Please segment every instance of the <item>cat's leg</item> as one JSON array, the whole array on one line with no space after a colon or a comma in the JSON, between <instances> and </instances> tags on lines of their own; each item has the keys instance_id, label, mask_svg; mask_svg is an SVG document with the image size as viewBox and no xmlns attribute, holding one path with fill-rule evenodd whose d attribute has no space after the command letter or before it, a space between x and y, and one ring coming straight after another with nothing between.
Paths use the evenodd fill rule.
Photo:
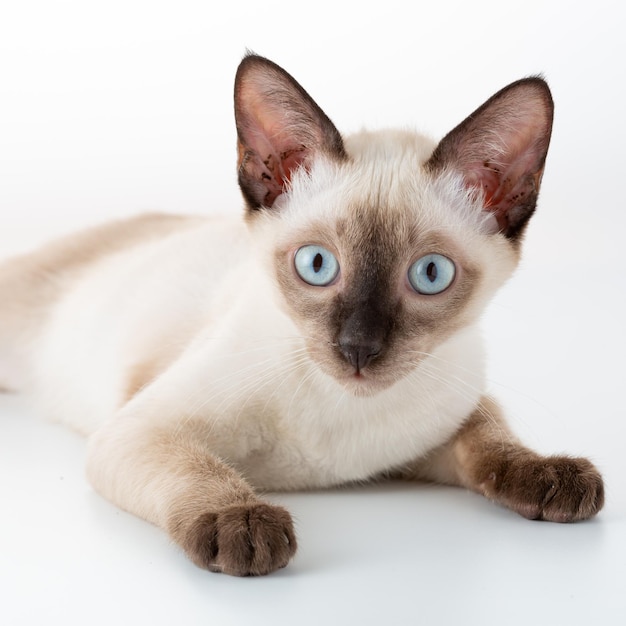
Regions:
<instances>
[{"instance_id":1,"label":"cat's leg","mask_svg":"<svg viewBox=\"0 0 626 626\"><path fill-rule=\"evenodd\" d=\"M117 418L91 437L87 465L88 476L95 489L118 506L163 528L196 565L207 569L241 576L266 574L285 566L297 549L291 516L283 508L263 502L240 475L211 452L208 443L211 439L210 427L200 422L184 422L177 426L154 426L139 417L122 412Z\"/></svg>"},{"instance_id":2,"label":"cat's leg","mask_svg":"<svg viewBox=\"0 0 626 626\"><path fill-rule=\"evenodd\" d=\"M591 462L584 458L573 458L566 456L542 456L521 445L509 431L496 403L489 398L483 398L479 406L450 441L402 472L404 476L463 486L480 493L492 500L510 508L527 518L561 522L571 522L592 517L602 508L604 500L603 479Z\"/></svg>"},{"instance_id":3,"label":"cat's leg","mask_svg":"<svg viewBox=\"0 0 626 626\"><path fill-rule=\"evenodd\" d=\"M132 399L119 413L89 438L87 472L89 480L99 493L120 507L163 528L198 567L240 576L267 574L285 566L297 550L291 515L283 508L264 502L237 471L219 458L220 443L238 434L213 420L191 416L198 412L189 405L190 389L197 377L192 372L184 379L186 367L174 367Z\"/></svg>"}]
</instances>

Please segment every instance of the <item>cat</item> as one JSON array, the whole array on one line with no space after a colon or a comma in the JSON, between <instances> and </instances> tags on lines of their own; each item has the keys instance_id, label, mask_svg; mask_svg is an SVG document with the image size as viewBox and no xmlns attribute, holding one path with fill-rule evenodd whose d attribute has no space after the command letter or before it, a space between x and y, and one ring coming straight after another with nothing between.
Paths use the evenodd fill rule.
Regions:
<instances>
[{"instance_id":1,"label":"cat","mask_svg":"<svg viewBox=\"0 0 626 626\"><path fill-rule=\"evenodd\" d=\"M263 57L248 53L237 70L234 96L238 151L238 179L245 203L244 216L190 217L150 214L97 227L0 264L0 385L30 394L48 415L88 435L87 475L95 490L120 507L162 527L198 567L233 575L264 575L286 566L298 547L290 513L258 496L259 490L303 490L385 478L432 481L466 487L530 519L571 522L594 516L604 505L602 476L588 459L540 455L521 444L510 431L495 400L485 394L484 355L478 324L488 301L516 268L525 227L534 212L551 135L554 102L543 78L523 78L498 92L436 144L412 131L364 131L344 138L303 88L283 69Z\"/></svg>"}]
</instances>

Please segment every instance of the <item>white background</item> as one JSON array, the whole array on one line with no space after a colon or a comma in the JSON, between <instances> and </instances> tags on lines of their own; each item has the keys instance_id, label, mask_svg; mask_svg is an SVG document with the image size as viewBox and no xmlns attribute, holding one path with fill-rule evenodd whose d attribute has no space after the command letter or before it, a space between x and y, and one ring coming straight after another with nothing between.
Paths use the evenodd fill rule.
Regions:
<instances>
[{"instance_id":1,"label":"white background","mask_svg":"<svg viewBox=\"0 0 626 626\"><path fill-rule=\"evenodd\" d=\"M551 84L556 104L554 133L538 211L529 228L522 267L491 307L485 319L492 391L502 400L518 433L542 452L566 451L590 456L605 473L608 505L595 521L568 526L527 521L462 490L429 486L388 485L336 491L271 496L291 509L296 519L301 550L289 568L264 579L236 579L204 572L191 565L159 530L118 510L92 493L82 474L84 440L33 415L20 397L0 396L0 623L7 624L484 624L626 624L626 432L623 400L626 303L624 182L626 18L619 2L478 1L396 2L264 2L54 1L19 1L0 4L0 257L30 248L48 238L94 222L151 209L185 212L241 211L236 185L232 85L235 69L246 47L273 59L297 77L345 134L364 126L410 126L440 137L501 86L522 76L543 72Z\"/></svg>"}]
</instances>

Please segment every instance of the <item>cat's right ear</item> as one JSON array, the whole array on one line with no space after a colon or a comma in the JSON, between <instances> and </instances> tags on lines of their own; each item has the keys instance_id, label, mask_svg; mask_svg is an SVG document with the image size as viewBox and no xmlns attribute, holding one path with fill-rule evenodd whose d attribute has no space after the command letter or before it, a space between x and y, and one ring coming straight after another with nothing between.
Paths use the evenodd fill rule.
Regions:
<instances>
[{"instance_id":1,"label":"cat's right ear","mask_svg":"<svg viewBox=\"0 0 626 626\"><path fill-rule=\"evenodd\" d=\"M250 211L272 207L277 197L284 192L295 170L300 167L306 167L317 154L323 153L332 158L345 159L346 155L341 136L330 120L308 94L290 75L277 65L262 57L250 54L243 58L236 75L234 99L238 142L238 172L239 184Z\"/></svg>"},{"instance_id":2,"label":"cat's right ear","mask_svg":"<svg viewBox=\"0 0 626 626\"><path fill-rule=\"evenodd\" d=\"M551 134L553 115L553 101L547 84L540 78L526 78L511 84L497 93L442 139L426 165L433 172L452 170L462 174L467 188L475 191L482 198L484 210L495 217L498 231L513 241L518 240L535 208Z\"/></svg>"}]
</instances>

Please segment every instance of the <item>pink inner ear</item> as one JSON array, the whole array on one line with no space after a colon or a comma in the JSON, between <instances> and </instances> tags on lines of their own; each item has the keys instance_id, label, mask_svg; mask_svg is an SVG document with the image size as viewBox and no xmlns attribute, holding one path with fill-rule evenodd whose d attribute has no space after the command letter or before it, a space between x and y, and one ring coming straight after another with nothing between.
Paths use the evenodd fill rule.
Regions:
<instances>
[{"instance_id":1,"label":"pink inner ear","mask_svg":"<svg viewBox=\"0 0 626 626\"><path fill-rule=\"evenodd\" d=\"M494 204L494 200L497 196L500 185L499 174L487 162L483 164L475 163L467 165L465 176L465 186L474 190L482 192L484 201L484 207L487 211Z\"/></svg>"},{"instance_id":2,"label":"pink inner ear","mask_svg":"<svg viewBox=\"0 0 626 626\"><path fill-rule=\"evenodd\" d=\"M282 165L283 177L283 182L289 182L291 179L292 173L301 166L307 157L307 152L305 146L298 147L295 147L280 154L280 157Z\"/></svg>"},{"instance_id":3,"label":"pink inner ear","mask_svg":"<svg viewBox=\"0 0 626 626\"><path fill-rule=\"evenodd\" d=\"M465 165L466 185L483 193L484 209L494 215L501 230L506 231L516 218L515 208L524 205L536 198L543 170L541 163L541 156L530 140L522 135L518 136L508 146L508 154L500 154L494 162L487 161Z\"/></svg>"},{"instance_id":4,"label":"pink inner ear","mask_svg":"<svg viewBox=\"0 0 626 626\"><path fill-rule=\"evenodd\" d=\"M304 144L297 144L297 134L290 126L289 115L284 110L282 113L266 102L265 107L261 106L255 98L251 98L249 113L241 129L247 145L239 144L240 164L266 191L263 197L263 204L271 206L279 195L283 193L295 170L303 164L309 155L309 151Z\"/></svg>"},{"instance_id":5,"label":"pink inner ear","mask_svg":"<svg viewBox=\"0 0 626 626\"><path fill-rule=\"evenodd\" d=\"M250 210L255 210L264 207L270 208L278 196L283 193L298 168L307 165L316 154L322 154L337 159L344 159L346 155L340 134L330 120L299 84L281 68L270 61L254 55L245 56L238 69L235 84L235 113L239 143L239 183Z\"/></svg>"},{"instance_id":6,"label":"pink inner ear","mask_svg":"<svg viewBox=\"0 0 626 626\"><path fill-rule=\"evenodd\" d=\"M240 145L240 152L241 166L257 181L266 189L262 203L268 206L272 206L278 196L284 192L286 185L290 182L293 172L307 159L307 149L303 146L298 146L282 149L278 146L274 146L263 133L255 132L249 146Z\"/></svg>"},{"instance_id":7,"label":"pink inner ear","mask_svg":"<svg viewBox=\"0 0 626 626\"><path fill-rule=\"evenodd\" d=\"M431 157L428 165L435 171L448 167L457 170L464 176L467 187L481 195L484 210L495 217L500 231L510 239L517 239L534 211L551 134L553 107L551 95L546 83L541 78L528 78L513 83L496 94L443 138Z\"/></svg>"},{"instance_id":8,"label":"pink inner ear","mask_svg":"<svg viewBox=\"0 0 626 626\"><path fill-rule=\"evenodd\" d=\"M268 187L268 192L265 197L265 205L272 206L278 196L282 194L285 190L286 185L290 182L292 174L306 159L306 150L303 145L299 148L293 148L277 154L273 151L266 156L263 160L260 176L264 183Z\"/></svg>"}]
</instances>

